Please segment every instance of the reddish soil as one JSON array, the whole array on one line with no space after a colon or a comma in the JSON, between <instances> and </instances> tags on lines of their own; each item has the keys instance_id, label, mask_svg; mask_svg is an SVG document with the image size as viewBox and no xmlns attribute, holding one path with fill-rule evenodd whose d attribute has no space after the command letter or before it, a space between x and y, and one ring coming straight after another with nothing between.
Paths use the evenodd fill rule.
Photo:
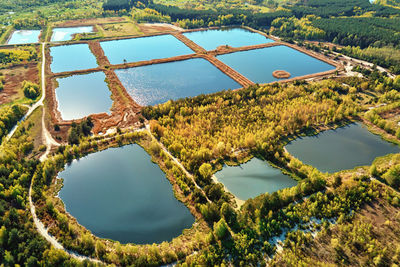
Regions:
<instances>
[{"instance_id":1,"label":"reddish soil","mask_svg":"<svg viewBox=\"0 0 400 267\"><path fill-rule=\"evenodd\" d=\"M272 73L273 77L277 78L278 79L286 79L290 78L291 74L289 72L282 70L277 70Z\"/></svg>"},{"instance_id":2,"label":"reddish soil","mask_svg":"<svg viewBox=\"0 0 400 267\"><path fill-rule=\"evenodd\" d=\"M158 33L163 32L161 33L176 31L176 30L168 26L154 25L148 25L138 24L138 26L141 32L146 35L151 34Z\"/></svg>"},{"instance_id":3,"label":"reddish soil","mask_svg":"<svg viewBox=\"0 0 400 267\"><path fill-rule=\"evenodd\" d=\"M56 24L56 27L67 27L86 26L91 26L95 24L101 24L110 23L123 22L126 20L125 19L121 17L111 17L109 18L97 18L87 19L71 20L63 22Z\"/></svg>"},{"instance_id":4,"label":"reddish soil","mask_svg":"<svg viewBox=\"0 0 400 267\"><path fill-rule=\"evenodd\" d=\"M400 115L400 107L399 107L380 113L380 116L384 119L389 119L397 116Z\"/></svg>"},{"instance_id":5,"label":"reddish soil","mask_svg":"<svg viewBox=\"0 0 400 267\"><path fill-rule=\"evenodd\" d=\"M25 66L20 66L22 65L11 67L5 70L0 70L0 71L5 77L4 90L0 92L0 104L8 103L17 98L19 93L21 89L22 83L25 80L33 82L38 84L38 72L37 63L29 63Z\"/></svg>"}]
</instances>

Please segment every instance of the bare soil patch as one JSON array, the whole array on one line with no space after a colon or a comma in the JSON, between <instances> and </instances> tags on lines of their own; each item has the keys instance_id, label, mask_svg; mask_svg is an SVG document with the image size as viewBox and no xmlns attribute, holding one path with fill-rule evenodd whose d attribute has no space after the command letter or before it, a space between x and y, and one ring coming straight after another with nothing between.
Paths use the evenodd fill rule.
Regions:
<instances>
[{"instance_id":1,"label":"bare soil patch","mask_svg":"<svg viewBox=\"0 0 400 267\"><path fill-rule=\"evenodd\" d=\"M0 70L0 71L5 77L4 90L0 92L0 105L3 104L9 103L19 98L24 97L23 93L21 89L22 83L25 80L33 82L38 84L38 72L37 63L29 63L23 67L22 65L11 67L7 69Z\"/></svg>"},{"instance_id":2,"label":"bare soil patch","mask_svg":"<svg viewBox=\"0 0 400 267\"><path fill-rule=\"evenodd\" d=\"M381 113L380 112L380 116L384 119L390 119L396 117L398 117L400 114L400 107L396 107L398 108L395 108L391 110L385 111Z\"/></svg>"},{"instance_id":3,"label":"bare soil patch","mask_svg":"<svg viewBox=\"0 0 400 267\"><path fill-rule=\"evenodd\" d=\"M120 17L110 17L108 18L94 18L86 19L72 20L56 23L53 25L56 27L67 27L86 26L91 26L97 24L103 24L112 23L123 22L127 21L126 18Z\"/></svg>"}]
</instances>

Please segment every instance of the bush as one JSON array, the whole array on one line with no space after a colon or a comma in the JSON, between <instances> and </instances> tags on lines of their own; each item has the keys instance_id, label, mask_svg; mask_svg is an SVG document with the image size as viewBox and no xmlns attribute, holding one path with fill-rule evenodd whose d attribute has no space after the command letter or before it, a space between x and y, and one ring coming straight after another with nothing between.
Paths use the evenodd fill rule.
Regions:
<instances>
[{"instance_id":1,"label":"bush","mask_svg":"<svg viewBox=\"0 0 400 267\"><path fill-rule=\"evenodd\" d=\"M34 83L28 81L24 81L22 84L23 91L25 96L28 98L33 99L37 98L40 94L40 89L38 85Z\"/></svg>"}]
</instances>

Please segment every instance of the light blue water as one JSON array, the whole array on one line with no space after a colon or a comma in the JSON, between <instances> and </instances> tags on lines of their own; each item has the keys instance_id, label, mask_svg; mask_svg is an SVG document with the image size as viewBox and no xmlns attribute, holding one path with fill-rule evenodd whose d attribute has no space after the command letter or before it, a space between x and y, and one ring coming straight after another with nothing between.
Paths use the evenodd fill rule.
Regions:
<instances>
[{"instance_id":1,"label":"light blue water","mask_svg":"<svg viewBox=\"0 0 400 267\"><path fill-rule=\"evenodd\" d=\"M266 48L239 52L217 56L217 58L251 80L256 83L268 83L280 80L273 77L272 74L275 70L285 70L291 74L291 78L326 71L335 69L335 67L291 48L284 46L277 46Z\"/></svg>"},{"instance_id":2,"label":"light blue water","mask_svg":"<svg viewBox=\"0 0 400 267\"><path fill-rule=\"evenodd\" d=\"M198 31L194 32L184 33L185 36L193 41L202 47L207 50L213 50L222 45L227 45L233 47L239 47L273 42L273 40L269 39L262 35L257 33L252 32L248 30L240 28L229 28L227 29L218 29L214 30Z\"/></svg>"},{"instance_id":3,"label":"light blue water","mask_svg":"<svg viewBox=\"0 0 400 267\"><path fill-rule=\"evenodd\" d=\"M383 140L380 136L372 134L361 123L354 123L347 126L333 130L324 131L315 136L311 136L299 138L289 143L286 147L288 152L306 164L312 165L321 171L331 173L348 169L352 169L357 166L370 165L376 157L383 156L392 153L399 153L400 150L398 146Z\"/></svg>"},{"instance_id":4,"label":"light blue water","mask_svg":"<svg viewBox=\"0 0 400 267\"><path fill-rule=\"evenodd\" d=\"M115 72L128 92L137 103L143 106L163 103L171 99L175 100L180 98L198 96L196 95L213 93L225 89L236 89L241 87L241 86L210 63L203 59L191 59L189 60L179 61L168 63L151 65L127 69L116 70Z\"/></svg>"},{"instance_id":5,"label":"light blue water","mask_svg":"<svg viewBox=\"0 0 400 267\"><path fill-rule=\"evenodd\" d=\"M246 200L268 192L269 194L279 190L297 185L297 182L289 176L285 175L278 169L272 167L269 163L253 157L250 161L239 166L224 166L223 169L215 174L219 182L223 183L229 191L242 200Z\"/></svg>"},{"instance_id":6,"label":"light blue water","mask_svg":"<svg viewBox=\"0 0 400 267\"><path fill-rule=\"evenodd\" d=\"M87 44L76 44L74 45L58 46L50 48L50 54L52 58L51 67L52 72L56 73L68 71L73 71L93 68L97 68L97 62L95 56L91 52Z\"/></svg>"},{"instance_id":7,"label":"light blue water","mask_svg":"<svg viewBox=\"0 0 400 267\"><path fill-rule=\"evenodd\" d=\"M106 113L110 114L110 109L112 105L111 93L105 80L105 74L101 72L95 72L95 73L80 75L76 75L64 78L57 79L59 86L56 90L56 97L58 104L58 109L60 112L63 120L71 120L83 118L92 114L102 113Z\"/></svg>"},{"instance_id":8,"label":"light blue water","mask_svg":"<svg viewBox=\"0 0 400 267\"><path fill-rule=\"evenodd\" d=\"M171 35L162 35L158 36L138 38L120 40L106 41L100 43L111 64L123 64L125 59L128 62L135 62L148 60L165 58L194 53L193 51L173 36Z\"/></svg>"},{"instance_id":9,"label":"light blue water","mask_svg":"<svg viewBox=\"0 0 400 267\"><path fill-rule=\"evenodd\" d=\"M36 43L39 41L39 37L41 32L40 30L17 30L15 31L14 31L9 41L8 40L8 44L23 44Z\"/></svg>"},{"instance_id":10,"label":"light blue water","mask_svg":"<svg viewBox=\"0 0 400 267\"><path fill-rule=\"evenodd\" d=\"M51 38L51 42L61 41L65 41L72 40L74 34L83 33L88 33L93 32L93 27L91 26L85 26L83 27L75 27L59 28L55 28L53 29L53 33Z\"/></svg>"},{"instance_id":11,"label":"light blue water","mask_svg":"<svg viewBox=\"0 0 400 267\"><path fill-rule=\"evenodd\" d=\"M194 218L186 207L174 197L171 185L159 167L151 161L150 157L139 145L130 145L120 148L111 148L88 156L72 163L63 172L59 173L59 177L64 179L64 185L59 194L65 205L67 211L76 218L78 222L89 230L95 235L104 238L112 239L124 243L135 243L139 244L168 241L181 234L183 229L190 228L194 222Z\"/></svg>"}]
</instances>

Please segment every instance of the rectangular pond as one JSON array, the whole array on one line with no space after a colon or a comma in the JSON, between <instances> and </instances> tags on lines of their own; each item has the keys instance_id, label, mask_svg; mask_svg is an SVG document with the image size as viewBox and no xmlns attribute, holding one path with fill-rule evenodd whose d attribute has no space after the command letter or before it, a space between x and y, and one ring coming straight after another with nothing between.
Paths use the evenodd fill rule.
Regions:
<instances>
[{"instance_id":1,"label":"rectangular pond","mask_svg":"<svg viewBox=\"0 0 400 267\"><path fill-rule=\"evenodd\" d=\"M148 244L169 241L181 234L183 230L191 227L194 222L194 218L185 205L175 198L171 185L159 167L151 161L151 157L139 145L130 145L119 148L112 148L93 154L74 162L57 176L64 179L63 186L58 195L65 204L66 211L76 218L78 222L98 237L111 239L124 243Z\"/></svg>"},{"instance_id":2,"label":"rectangular pond","mask_svg":"<svg viewBox=\"0 0 400 267\"><path fill-rule=\"evenodd\" d=\"M134 62L173 57L194 53L193 51L180 41L173 36L168 34L158 36L146 37L129 39L106 41L100 43L111 64L121 64L125 62Z\"/></svg>"},{"instance_id":3,"label":"rectangular pond","mask_svg":"<svg viewBox=\"0 0 400 267\"><path fill-rule=\"evenodd\" d=\"M41 31L39 30L17 30L13 32L8 42L8 44L24 44L37 43L39 42L39 38Z\"/></svg>"},{"instance_id":4,"label":"rectangular pond","mask_svg":"<svg viewBox=\"0 0 400 267\"><path fill-rule=\"evenodd\" d=\"M58 109L60 112L63 120L72 120L84 118L92 114L102 113L106 113L110 114L110 110L113 102L111 98L111 93L105 80L107 78L103 72L95 72L95 73L80 75L76 75L64 78L57 79L59 86L55 91L58 104Z\"/></svg>"},{"instance_id":5,"label":"rectangular pond","mask_svg":"<svg viewBox=\"0 0 400 267\"><path fill-rule=\"evenodd\" d=\"M81 27L73 27L57 28L53 28L52 32L51 42L66 41L72 40L75 34L82 33L88 33L93 32L93 26L83 26Z\"/></svg>"},{"instance_id":6,"label":"rectangular pond","mask_svg":"<svg viewBox=\"0 0 400 267\"><path fill-rule=\"evenodd\" d=\"M219 182L223 183L228 190L238 198L245 201L246 200L260 195L266 193L272 193L285 188L296 186L297 182L289 176L284 174L278 169L273 167L267 162L254 157L249 162L236 166L224 166L223 169L215 174Z\"/></svg>"},{"instance_id":7,"label":"rectangular pond","mask_svg":"<svg viewBox=\"0 0 400 267\"><path fill-rule=\"evenodd\" d=\"M306 75L333 70L335 69L335 67L292 48L281 45L283 46L278 46L252 50L244 51L217 56L217 58L251 80L256 83L268 83L280 80L272 76L272 73L277 70L283 70L288 72L291 74L291 78Z\"/></svg>"},{"instance_id":8,"label":"rectangular pond","mask_svg":"<svg viewBox=\"0 0 400 267\"><path fill-rule=\"evenodd\" d=\"M352 169L358 166L370 165L376 157L382 156L393 153L400 153L399 147L382 139L381 137L370 132L360 123L353 123L344 127L333 130L324 131L314 136L300 137L289 143L286 147L287 151L295 157L302 161L303 163L311 165L323 172L327 172L331 173L348 169Z\"/></svg>"},{"instance_id":9,"label":"rectangular pond","mask_svg":"<svg viewBox=\"0 0 400 267\"><path fill-rule=\"evenodd\" d=\"M196 95L213 93L225 89L236 89L241 87L241 86L206 60L201 58L196 58L182 61L144 66L126 69L116 70L115 72L128 92L137 103L143 106L150 105L154 105L166 102L171 99L175 100L180 98L198 96Z\"/></svg>"},{"instance_id":10,"label":"rectangular pond","mask_svg":"<svg viewBox=\"0 0 400 267\"><path fill-rule=\"evenodd\" d=\"M208 51L218 49L216 48L223 45L227 45L231 47L240 47L260 44L273 42L274 41L258 33L255 33L246 29L240 28L228 28L224 29L217 29L213 30L199 31L184 33L185 36Z\"/></svg>"},{"instance_id":11,"label":"rectangular pond","mask_svg":"<svg viewBox=\"0 0 400 267\"><path fill-rule=\"evenodd\" d=\"M83 70L85 69L96 68L98 65L95 56L91 52L87 44L74 44L76 45L56 46L50 48L50 55L52 59L51 64L51 70L53 73L57 73L69 71Z\"/></svg>"}]
</instances>

